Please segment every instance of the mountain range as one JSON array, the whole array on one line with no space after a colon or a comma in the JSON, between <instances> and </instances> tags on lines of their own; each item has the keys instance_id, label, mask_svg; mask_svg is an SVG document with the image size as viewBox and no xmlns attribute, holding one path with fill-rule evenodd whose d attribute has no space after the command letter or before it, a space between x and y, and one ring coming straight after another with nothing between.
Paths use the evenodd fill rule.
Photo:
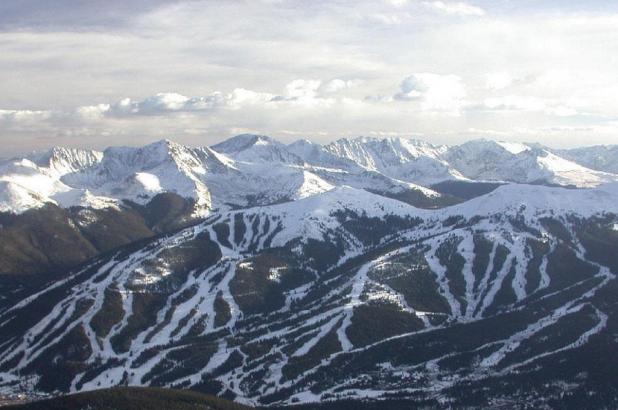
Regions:
<instances>
[{"instance_id":1,"label":"mountain range","mask_svg":"<svg viewBox=\"0 0 618 410\"><path fill-rule=\"evenodd\" d=\"M62 207L81 206L99 209L116 206L127 200L144 204L161 192L172 192L195 201L197 215L203 216L215 210L223 210L295 200L328 191L338 186L350 186L397 198L409 198L413 205L432 208L450 201L431 186L445 182L506 182L591 187L618 179L616 166L618 150L611 147L594 147L569 150L555 150L537 145L476 140L457 146L440 146L417 140L402 138L371 138L341 139L327 145L322 145L303 140L287 145L265 136L253 135L240 135L210 147L192 148L164 140L142 147L111 147L102 152L76 149L56 148L42 154L33 154L0 162L0 211L18 213L50 203Z\"/></svg>"},{"instance_id":2,"label":"mountain range","mask_svg":"<svg viewBox=\"0 0 618 410\"><path fill-rule=\"evenodd\" d=\"M0 166L2 204L0 242L0 393L74 393L119 386L148 386L197 390L251 406L315 408L358 408L375 404L389 408L615 408L618 404L616 349L618 345L618 177L609 158L617 149L597 147L560 151L537 145L476 140L457 146L439 146L412 139L341 139L325 146L302 140L287 146L263 135L241 135L211 147L189 148L166 140L139 148L110 148L102 152L62 149L3 162Z\"/></svg>"}]
</instances>

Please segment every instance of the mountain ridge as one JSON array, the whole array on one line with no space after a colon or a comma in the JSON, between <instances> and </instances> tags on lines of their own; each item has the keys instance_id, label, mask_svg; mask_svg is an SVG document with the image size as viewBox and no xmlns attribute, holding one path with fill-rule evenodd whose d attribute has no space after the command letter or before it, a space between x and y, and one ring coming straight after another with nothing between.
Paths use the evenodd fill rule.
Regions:
<instances>
[{"instance_id":1,"label":"mountain ridge","mask_svg":"<svg viewBox=\"0 0 618 410\"><path fill-rule=\"evenodd\" d=\"M158 193L172 192L196 201L196 214L206 215L214 209L226 209L273 203L300 198L329 190L336 186L348 185L397 198L409 198L410 203L432 208L432 203L453 203L445 200L436 201L441 195L429 187L446 181L535 183L583 187L589 187L617 180L618 176L609 172L589 169L572 161L573 155L533 144L505 143L486 140L474 140L458 146L433 145L417 139L360 137L351 139L342 139L323 145L302 140L286 145L266 136L243 134L210 147L191 148L165 139L142 147L111 147L102 152L73 149L54 148L45 153L0 162L0 179L4 184L0 210L17 213L51 203L64 207L85 206L99 208L122 205L122 201L146 202ZM587 156L586 164L600 155L595 147ZM571 159L560 157L561 153Z\"/></svg>"}]
</instances>

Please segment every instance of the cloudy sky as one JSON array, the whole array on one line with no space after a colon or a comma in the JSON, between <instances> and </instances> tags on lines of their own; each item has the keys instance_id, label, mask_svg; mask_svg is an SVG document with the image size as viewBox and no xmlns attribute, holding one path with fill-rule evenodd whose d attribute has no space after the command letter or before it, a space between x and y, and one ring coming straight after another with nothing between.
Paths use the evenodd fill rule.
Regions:
<instances>
[{"instance_id":1,"label":"cloudy sky","mask_svg":"<svg viewBox=\"0 0 618 410\"><path fill-rule=\"evenodd\" d=\"M102 148L109 145L135 145L166 138L193 145L208 145L242 132L264 133L288 142L302 137L324 142L346 136L414 136L438 143L455 143L474 138L540 142L557 147L618 143L618 2L594 0L472 0L468 1L398 0L190 0L2 0L0 8L0 156L60 145Z\"/></svg>"}]
</instances>

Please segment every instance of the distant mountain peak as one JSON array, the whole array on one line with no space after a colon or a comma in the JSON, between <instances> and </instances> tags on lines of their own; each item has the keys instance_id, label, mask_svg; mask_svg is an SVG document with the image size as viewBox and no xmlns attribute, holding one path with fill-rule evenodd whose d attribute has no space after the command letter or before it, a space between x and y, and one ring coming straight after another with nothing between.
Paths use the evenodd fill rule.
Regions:
<instances>
[{"instance_id":1,"label":"distant mountain peak","mask_svg":"<svg viewBox=\"0 0 618 410\"><path fill-rule=\"evenodd\" d=\"M255 145L265 145L269 144L284 145L269 137L264 135L250 134L241 134L230 138L211 147L217 152L228 154L235 154L250 148Z\"/></svg>"},{"instance_id":2,"label":"distant mountain peak","mask_svg":"<svg viewBox=\"0 0 618 410\"><path fill-rule=\"evenodd\" d=\"M38 166L56 174L63 175L93 166L102 160L103 153L99 151L74 148L68 148L56 146L41 154L30 156L31 160Z\"/></svg>"},{"instance_id":3,"label":"distant mountain peak","mask_svg":"<svg viewBox=\"0 0 618 410\"><path fill-rule=\"evenodd\" d=\"M305 138L301 138L303 139L299 139L289 144L288 143L288 147L297 146L321 146L321 144L317 143Z\"/></svg>"},{"instance_id":4,"label":"distant mountain peak","mask_svg":"<svg viewBox=\"0 0 618 410\"><path fill-rule=\"evenodd\" d=\"M303 160L289 150L287 146L280 142L268 136L251 134L241 134L217 144L211 147L214 151L225 154L239 161L248 162L262 162L287 163L301 165L303 164Z\"/></svg>"}]
</instances>

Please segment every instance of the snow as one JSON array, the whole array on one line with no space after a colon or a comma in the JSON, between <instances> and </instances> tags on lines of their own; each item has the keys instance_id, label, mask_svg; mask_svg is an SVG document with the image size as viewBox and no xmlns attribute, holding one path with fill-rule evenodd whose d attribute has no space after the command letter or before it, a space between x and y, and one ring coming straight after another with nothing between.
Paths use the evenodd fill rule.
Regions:
<instances>
[{"instance_id":1,"label":"snow","mask_svg":"<svg viewBox=\"0 0 618 410\"><path fill-rule=\"evenodd\" d=\"M437 146L421 141L403 138L388 138L380 139L374 138L361 137L353 139L340 139L324 147L324 150L335 156L348 160L368 171L378 172L391 178L421 185L429 184L454 179L463 179L459 172L453 169L442 157L448 148L444 146Z\"/></svg>"},{"instance_id":2,"label":"snow","mask_svg":"<svg viewBox=\"0 0 618 410\"><path fill-rule=\"evenodd\" d=\"M296 200L323 193L343 185L393 194L414 191L433 199L441 195L425 186L446 180L485 180L533 183L543 182L580 187L593 187L618 180L616 174L589 169L561 156L563 152L552 151L536 145L478 140L452 147L437 145L409 138L367 138L341 139L327 145L322 145L305 140L285 145L267 136L243 134L211 147L191 148L165 139L142 147L111 147L102 152L57 147L48 152L0 162L0 202L0 210L17 213L49 203L65 207L76 205L98 207L118 206L124 199L145 204L160 192L171 192L196 201L196 215L207 216L211 211ZM602 153L615 151L597 150L582 156L600 158Z\"/></svg>"},{"instance_id":3,"label":"snow","mask_svg":"<svg viewBox=\"0 0 618 410\"><path fill-rule=\"evenodd\" d=\"M80 161L71 150L55 149L52 154L36 158L37 164L28 158L2 162L0 166L0 181L11 182L11 192L4 195L0 208L17 213L49 202L64 206L80 205L97 207L114 206L124 198L140 203L148 202L158 192L173 192L179 195L196 200L198 214L206 215L211 208L228 208L230 204L247 207L249 197L263 198L265 203L302 198L331 189L332 185L296 164L274 168L266 159L261 162L237 162L232 158L208 148L190 148L165 140L142 147L112 147L101 153L91 153ZM274 144L279 150L282 144Z\"/></svg>"},{"instance_id":4,"label":"snow","mask_svg":"<svg viewBox=\"0 0 618 410\"><path fill-rule=\"evenodd\" d=\"M335 187L317 176L307 171L303 171L302 176L303 180L298 190L297 198L305 198L317 194L329 191L335 188Z\"/></svg>"},{"instance_id":5,"label":"snow","mask_svg":"<svg viewBox=\"0 0 618 410\"><path fill-rule=\"evenodd\" d=\"M573 185L579 187L593 187L605 182L616 181L616 176L588 169L571 161L565 159L551 153L547 152L545 156L540 156L537 160L540 167L554 175L554 182L566 185Z\"/></svg>"},{"instance_id":6,"label":"snow","mask_svg":"<svg viewBox=\"0 0 618 410\"><path fill-rule=\"evenodd\" d=\"M426 317L434 312L414 312L399 292L375 280L372 272L388 268L394 258L411 253L413 247L423 253L439 289L451 308L447 323L477 320L494 304L497 292L505 285L512 286L519 301L548 286L547 257L541 264L541 283L538 289L527 290L523 268L527 265L526 246L527 233L515 232L509 217L519 213L529 221L544 215L565 216L570 213L586 216L604 212L618 212L618 184L606 184L595 188L578 190L513 184L502 186L489 194L446 209L423 210L352 187L340 186L283 204L222 212L218 218L158 239L150 246L116 260L113 256L93 274L79 280L74 276L66 279L72 286L66 297L42 315L23 339L11 340L8 348L3 345L0 363L5 364L25 353L15 371L25 368L70 330L72 325L82 325L92 349L88 363L117 359L122 363L106 369L84 385L83 389L110 386L119 382L125 369L132 368L131 384L147 384L149 380L143 378L181 344L167 343L183 341L194 324L204 323L202 337L225 333L226 337L217 337L213 345L216 351L205 366L170 382L194 385L226 361L234 351L233 340L250 335L274 341L271 360L257 364L246 357L243 366L256 365L248 372L217 374L217 379L227 387L232 381L239 391L241 400L252 400L284 388L295 392L293 397L305 400L320 400L321 394L308 393L302 382L331 363L338 355L359 354L379 344L394 340L405 342L410 333L380 340L369 346L355 346L347 335L356 307L369 302L394 305L423 319L425 326L419 333L437 330ZM344 261L366 249L343 230L333 212L345 210L380 218L390 215L422 218L424 222L413 229L400 232L403 245L392 244L395 249L338 276L324 280L318 277L286 294L287 305L266 320L253 321L249 329L229 287L238 269L253 270L248 248L252 243L262 250L265 239L277 232L272 241L272 247L282 246L293 240L322 239L335 229L346 242ZM136 286L148 288L172 273L161 259L163 250L182 245L202 233L206 234L221 247L222 259L209 268L191 272L156 313L156 320L140 330L133 340L130 353L118 353L112 349L110 340L129 326ZM481 345L477 350L481 364L479 372L501 372L500 364L525 341L562 318L583 308L594 292L606 283L600 281L599 285L587 293L532 320L507 338L490 341L494 348L487 351ZM291 358L305 355L328 335L335 333L342 348L292 380L283 379L282 370ZM92 317L102 308L104 289L118 289L122 298L123 319L104 337L97 337L91 326ZM456 250L466 261L462 271L465 287L457 296L436 253L445 238L458 238ZM222 246L214 232L213 223L230 223L230 233L235 236L234 221L241 212L246 225L259 216L257 233L248 228L242 237L231 238L231 248ZM481 234L493 244L486 269L477 283L471 269L475 234ZM596 308L594 323L573 341L540 353L531 360L579 346L607 325L607 316ZM389 389L356 389L343 383L332 388L355 397L377 397ZM474 223L474 228L445 226L441 222L454 215L489 217ZM250 380L251 372L264 370L264 386L260 392L243 392L240 382ZM231 316L229 323L215 326L215 300L220 295L230 308ZM316 286L333 286L299 311L289 311L292 299L302 302L308 294L314 299ZM441 361L446 355L419 360L418 368L427 368L441 376ZM498 246L508 249L507 259L497 275L492 275ZM392 375L408 375L418 369L395 367L393 363L380 369ZM61 285L54 284L13 307L18 310ZM286 273L286 266L274 266L268 272L268 279L277 283ZM160 348L152 358L142 363L136 360L142 353L154 347ZM72 315L83 299L94 303L76 318ZM449 386L453 379L438 381L430 387L436 391ZM47 329L58 330L50 341L38 336ZM15 310L0 311L0 318L7 324ZM598 279L609 280L612 276L608 270L599 268ZM517 266L512 283L504 283L512 266ZM283 171L274 169L272 174L283 175L299 168L285 167ZM304 172L296 174L302 182L312 177ZM80 384L82 374L72 380L73 390ZM274 326L269 320L274 317L284 317ZM239 170L257 166L237 163ZM577 257L583 260L586 256L577 247ZM91 222L87 211L82 217L85 223ZM194 292L180 302L178 296ZM554 239L545 232L551 248ZM140 171L145 174L161 175L153 172Z\"/></svg>"},{"instance_id":7,"label":"snow","mask_svg":"<svg viewBox=\"0 0 618 410\"><path fill-rule=\"evenodd\" d=\"M52 173L59 176L66 175L95 165L101 161L103 157L103 153L98 151L75 149L59 147L54 147L48 152L40 156L32 156L33 161L43 168L49 168Z\"/></svg>"},{"instance_id":8,"label":"snow","mask_svg":"<svg viewBox=\"0 0 618 410\"><path fill-rule=\"evenodd\" d=\"M292 202L260 208L255 208L249 212L254 212L262 218L270 218L272 230L280 223L283 228L273 239L272 246L282 246L294 238L302 238L304 242L309 239L323 240L325 234L330 230L337 230L340 226L334 211L347 210L356 211L360 214L365 213L367 217L383 217L387 215L397 215L405 217L419 210L402 202L372 194L366 191L344 186L335 188L319 195L314 195Z\"/></svg>"},{"instance_id":9,"label":"snow","mask_svg":"<svg viewBox=\"0 0 618 410\"><path fill-rule=\"evenodd\" d=\"M296 155L289 151L285 145L267 136L248 134L242 134L215 145L212 147L215 151L225 154L236 161L243 162L255 162L282 163L302 165L303 161Z\"/></svg>"},{"instance_id":10,"label":"snow","mask_svg":"<svg viewBox=\"0 0 618 410\"><path fill-rule=\"evenodd\" d=\"M519 154L525 151L531 150L530 149L530 147L524 144L511 142L503 142L499 141L496 143L512 154Z\"/></svg>"},{"instance_id":11,"label":"snow","mask_svg":"<svg viewBox=\"0 0 618 410\"><path fill-rule=\"evenodd\" d=\"M545 183L583 187L593 187L607 182L618 181L618 176L590 169L558 156L543 147L512 143L498 142L486 140L474 140L458 146L451 147L444 155L444 160L466 177L475 180L498 181L506 181L518 183Z\"/></svg>"},{"instance_id":12,"label":"snow","mask_svg":"<svg viewBox=\"0 0 618 410\"><path fill-rule=\"evenodd\" d=\"M286 271L287 267L285 266L281 266L283 267L278 267L270 268L267 277L267 279L273 282L279 283L281 280L282 273Z\"/></svg>"},{"instance_id":13,"label":"snow","mask_svg":"<svg viewBox=\"0 0 618 410\"><path fill-rule=\"evenodd\" d=\"M328 322L321 326L315 336L308 341L293 353L291 356L294 357L302 356L306 354L322 339L329 333L340 320L340 316L336 316L331 318ZM344 332L344 327L343 326L338 329L338 335L341 343L344 350L350 350L352 346ZM339 334L342 333L343 335Z\"/></svg>"},{"instance_id":14,"label":"snow","mask_svg":"<svg viewBox=\"0 0 618 410\"><path fill-rule=\"evenodd\" d=\"M4 181L0 181L0 212L5 212L18 213L24 210L38 208L42 206L47 202L53 203L53 201L41 197L35 193L15 183Z\"/></svg>"},{"instance_id":15,"label":"snow","mask_svg":"<svg viewBox=\"0 0 618 410\"><path fill-rule=\"evenodd\" d=\"M599 146L594 146L577 148L566 150L551 150L557 155L575 162L585 167L596 170L616 174L618 174L618 145L601 145Z\"/></svg>"},{"instance_id":16,"label":"snow","mask_svg":"<svg viewBox=\"0 0 618 410\"><path fill-rule=\"evenodd\" d=\"M493 215L505 212L512 213L521 213L529 218L542 214L547 216L554 215L561 215L571 213L586 217L596 214L608 212L618 213L618 183L609 183L595 188L583 189L572 189L557 187L550 187L534 185L514 184L504 185L485 195L455 206L436 211L436 214L472 216L479 215Z\"/></svg>"},{"instance_id":17,"label":"snow","mask_svg":"<svg viewBox=\"0 0 618 410\"><path fill-rule=\"evenodd\" d=\"M168 276L172 273L165 267L163 266L159 266L154 269L155 272L150 271L146 271L143 267L137 268L133 273L133 277L131 281L132 285L148 285L156 283L160 281L167 276Z\"/></svg>"},{"instance_id":18,"label":"snow","mask_svg":"<svg viewBox=\"0 0 618 410\"><path fill-rule=\"evenodd\" d=\"M157 193L163 191L159 178L155 175L149 173L139 172L135 174L135 179L143 186L144 190L151 192Z\"/></svg>"},{"instance_id":19,"label":"snow","mask_svg":"<svg viewBox=\"0 0 618 410\"><path fill-rule=\"evenodd\" d=\"M446 268L440 264L439 258L436 254L440 244L440 238L436 237L427 241L427 244L431 246L430 250L425 254L425 258L431 270L436 276L436 281L438 285L440 294L445 298L450 308L451 315L455 317L460 317L462 314L461 304L455 297L451 291L446 274Z\"/></svg>"},{"instance_id":20,"label":"snow","mask_svg":"<svg viewBox=\"0 0 618 410\"><path fill-rule=\"evenodd\" d=\"M49 203L67 207L78 205L84 205L96 207L105 202L109 206L114 206L107 199L94 197L83 190L75 190L61 181L61 177L73 171L80 163L80 158L75 156L82 151L62 150L57 148L45 156L34 158L41 163L47 162L47 168L41 166L29 159L19 159L6 161L0 164L0 210L16 213L20 213L28 209L37 208ZM85 167L92 166L99 157L96 153L86 153L83 162ZM63 153L67 154L68 158L59 157Z\"/></svg>"}]
</instances>

